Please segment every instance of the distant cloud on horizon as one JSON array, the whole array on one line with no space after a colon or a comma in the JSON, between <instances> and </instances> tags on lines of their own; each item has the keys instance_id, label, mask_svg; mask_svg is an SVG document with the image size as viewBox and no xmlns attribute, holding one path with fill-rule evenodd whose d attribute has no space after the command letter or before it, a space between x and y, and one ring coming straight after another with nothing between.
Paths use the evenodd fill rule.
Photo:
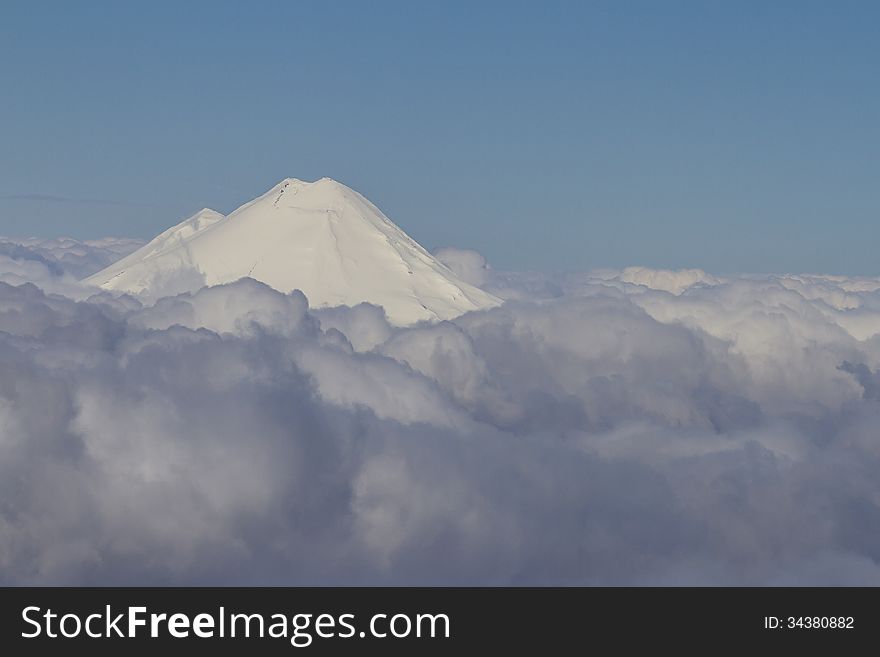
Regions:
<instances>
[{"instance_id":1,"label":"distant cloud on horizon","mask_svg":"<svg viewBox=\"0 0 880 657\"><path fill-rule=\"evenodd\" d=\"M76 198L57 195L33 193L23 193L19 194L0 194L0 200L7 201L15 201L40 202L66 204L87 205L106 205L134 207L162 207L162 205L154 203L138 201L131 201L108 199L84 198Z\"/></svg>"}]
</instances>

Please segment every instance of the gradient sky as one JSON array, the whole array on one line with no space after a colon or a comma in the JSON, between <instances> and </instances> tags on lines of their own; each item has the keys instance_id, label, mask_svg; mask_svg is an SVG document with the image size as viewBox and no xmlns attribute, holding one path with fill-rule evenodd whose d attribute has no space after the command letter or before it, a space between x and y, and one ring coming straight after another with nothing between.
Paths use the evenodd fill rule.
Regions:
<instances>
[{"instance_id":1,"label":"gradient sky","mask_svg":"<svg viewBox=\"0 0 880 657\"><path fill-rule=\"evenodd\" d=\"M826 2L363 2L52 2L3 0L0 17L0 234L90 237L113 235L150 237L203 205L228 212L287 176L309 179L330 175L363 193L427 248L448 245L477 248L498 268L558 270L614 266L700 267L712 271L814 271L880 276L880 2Z\"/></svg>"}]
</instances>

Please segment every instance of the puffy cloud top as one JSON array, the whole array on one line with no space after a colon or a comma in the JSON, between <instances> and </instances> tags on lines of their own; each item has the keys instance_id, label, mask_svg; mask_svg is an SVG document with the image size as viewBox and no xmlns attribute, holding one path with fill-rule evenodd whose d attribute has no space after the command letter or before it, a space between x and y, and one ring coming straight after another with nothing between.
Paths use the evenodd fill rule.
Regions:
<instances>
[{"instance_id":1,"label":"puffy cloud top","mask_svg":"<svg viewBox=\"0 0 880 657\"><path fill-rule=\"evenodd\" d=\"M434 251L434 256L450 269L462 280L473 285L482 286L488 281L490 268L485 258L478 251L448 247L442 247Z\"/></svg>"}]
</instances>

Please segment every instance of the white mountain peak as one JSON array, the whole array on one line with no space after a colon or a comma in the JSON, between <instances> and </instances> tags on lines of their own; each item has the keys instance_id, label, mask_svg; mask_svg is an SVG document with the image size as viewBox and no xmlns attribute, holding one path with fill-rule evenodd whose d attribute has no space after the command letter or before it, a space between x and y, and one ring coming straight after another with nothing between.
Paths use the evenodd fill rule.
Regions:
<instances>
[{"instance_id":1,"label":"white mountain peak","mask_svg":"<svg viewBox=\"0 0 880 657\"><path fill-rule=\"evenodd\" d=\"M310 182L288 177L258 197L226 216L206 208L171 228L134 253L85 280L109 290L124 291L150 299L250 277L285 292L300 288L314 308L368 302L383 306L391 322L404 325L421 320L449 319L468 311L498 305L499 299L461 280L387 218L379 209L354 190L328 177Z\"/></svg>"}]
</instances>

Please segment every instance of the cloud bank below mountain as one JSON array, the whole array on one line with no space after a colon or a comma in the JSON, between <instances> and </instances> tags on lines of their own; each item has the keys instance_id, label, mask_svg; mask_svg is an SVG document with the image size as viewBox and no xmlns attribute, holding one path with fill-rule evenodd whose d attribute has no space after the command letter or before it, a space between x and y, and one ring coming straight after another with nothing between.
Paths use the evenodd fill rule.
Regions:
<instances>
[{"instance_id":1,"label":"cloud bank below mountain","mask_svg":"<svg viewBox=\"0 0 880 657\"><path fill-rule=\"evenodd\" d=\"M152 306L85 287L33 244L0 252L0 415L0 582L12 584L880 584L880 279L809 276L714 277L704 273L636 269L550 276L495 272L474 252L437 254L460 275L507 299L505 305L440 323L394 328L375 305L312 311L302 293L283 294L250 279L161 300Z\"/></svg>"}]
</instances>

